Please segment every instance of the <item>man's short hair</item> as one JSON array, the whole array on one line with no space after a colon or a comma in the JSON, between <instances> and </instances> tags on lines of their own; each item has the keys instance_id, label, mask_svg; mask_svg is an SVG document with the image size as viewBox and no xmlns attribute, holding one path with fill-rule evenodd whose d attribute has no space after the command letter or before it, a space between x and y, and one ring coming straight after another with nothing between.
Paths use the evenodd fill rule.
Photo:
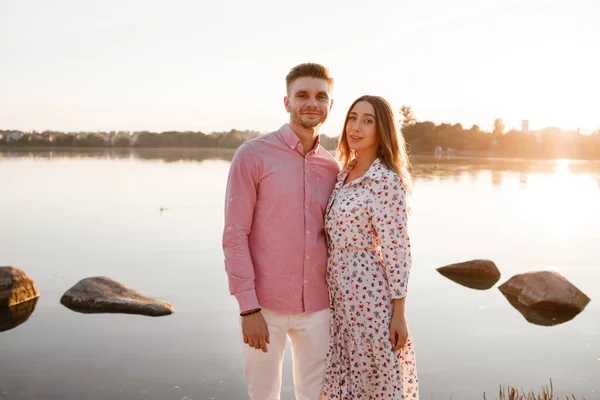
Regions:
<instances>
[{"instance_id":1,"label":"man's short hair","mask_svg":"<svg viewBox=\"0 0 600 400\"><path fill-rule=\"evenodd\" d=\"M324 66L320 64L314 63L304 63L296 66L292 68L286 77L286 89L289 96L290 88L294 81L302 77L310 77L315 78L322 79L326 80L330 89L334 88L333 87L334 80L329 74L329 70Z\"/></svg>"}]
</instances>

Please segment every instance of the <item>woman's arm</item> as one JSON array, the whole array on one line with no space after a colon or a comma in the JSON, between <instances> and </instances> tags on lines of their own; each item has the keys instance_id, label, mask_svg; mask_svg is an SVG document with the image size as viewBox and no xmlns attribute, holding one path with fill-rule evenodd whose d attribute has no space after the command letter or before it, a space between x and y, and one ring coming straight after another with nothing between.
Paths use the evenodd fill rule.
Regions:
<instances>
[{"instance_id":1,"label":"woman's arm","mask_svg":"<svg viewBox=\"0 0 600 400\"><path fill-rule=\"evenodd\" d=\"M393 302L392 318L390 322L390 340L394 351L401 349L406 343L408 339L408 329L405 317L405 300L412 261L409 237L407 231L407 217L406 192L400 178L395 174L384 174L374 188L375 199L371 204L372 223L377 234L384 265L388 286Z\"/></svg>"}]
</instances>

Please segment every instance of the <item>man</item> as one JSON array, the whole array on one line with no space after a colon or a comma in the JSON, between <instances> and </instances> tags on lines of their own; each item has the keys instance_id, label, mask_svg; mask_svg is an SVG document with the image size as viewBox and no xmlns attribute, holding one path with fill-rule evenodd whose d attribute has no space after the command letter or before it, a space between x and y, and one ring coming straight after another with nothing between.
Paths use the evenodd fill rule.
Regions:
<instances>
[{"instance_id":1,"label":"man","mask_svg":"<svg viewBox=\"0 0 600 400\"><path fill-rule=\"evenodd\" d=\"M326 68L318 64L307 63L293 67L286 78L287 94L283 100L290 120L278 130L243 144L236 152L230 168L226 194L223 246L230 291L237 299L241 313L244 370L250 398L256 400L278 400L280 395L283 355L288 337L292 347L295 395L297 400L316 400L320 398L329 339L329 300L325 274L327 251L324 229L324 212L340 167L333 157L319 145L319 128L325 121L331 108L333 81Z\"/></svg>"}]
</instances>

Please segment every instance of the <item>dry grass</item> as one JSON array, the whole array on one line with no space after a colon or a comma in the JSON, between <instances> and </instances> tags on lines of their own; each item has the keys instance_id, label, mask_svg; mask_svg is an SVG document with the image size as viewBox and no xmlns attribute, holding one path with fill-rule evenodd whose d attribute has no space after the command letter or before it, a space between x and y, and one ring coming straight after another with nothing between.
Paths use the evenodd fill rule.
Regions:
<instances>
[{"instance_id":1,"label":"dry grass","mask_svg":"<svg viewBox=\"0 0 600 400\"><path fill-rule=\"evenodd\" d=\"M510 386L506 388L504 386L500 386L499 393L499 400L579 400L571 393L571 397L567 396L563 398L558 396L554 397L553 390L552 380L550 380L550 386L542 387L540 392L536 393L533 391L526 392L522 389L520 390ZM485 392L482 399L487 400ZM581 400L585 400L585 398L581 396Z\"/></svg>"}]
</instances>

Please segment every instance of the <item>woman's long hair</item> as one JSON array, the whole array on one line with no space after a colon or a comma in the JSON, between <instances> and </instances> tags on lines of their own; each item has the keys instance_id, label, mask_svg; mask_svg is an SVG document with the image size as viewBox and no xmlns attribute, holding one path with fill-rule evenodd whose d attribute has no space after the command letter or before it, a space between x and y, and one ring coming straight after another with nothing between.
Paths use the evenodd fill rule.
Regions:
<instances>
[{"instance_id":1,"label":"woman's long hair","mask_svg":"<svg viewBox=\"0 0 600 400\"><path fill-rule=\"evenodd\" d=\"M405 139L401 132L398 131L392 108L386 100L379 96L363 95L354 101L350 107L346 115L343 128L338 147L338 157L342 165L342 168L346 168L356 157L355 153L350 149L347 138L346 127L348 123L349 115L356 104L361 101L365 101L371 104L375 110L376 128L376 133L379 140L380 147L378 151L379 157L386 166L400 177L407 193L411 193L412 189L412 181L410 171L411 166L408 158Z\"/></svg>"}]
</instances>

